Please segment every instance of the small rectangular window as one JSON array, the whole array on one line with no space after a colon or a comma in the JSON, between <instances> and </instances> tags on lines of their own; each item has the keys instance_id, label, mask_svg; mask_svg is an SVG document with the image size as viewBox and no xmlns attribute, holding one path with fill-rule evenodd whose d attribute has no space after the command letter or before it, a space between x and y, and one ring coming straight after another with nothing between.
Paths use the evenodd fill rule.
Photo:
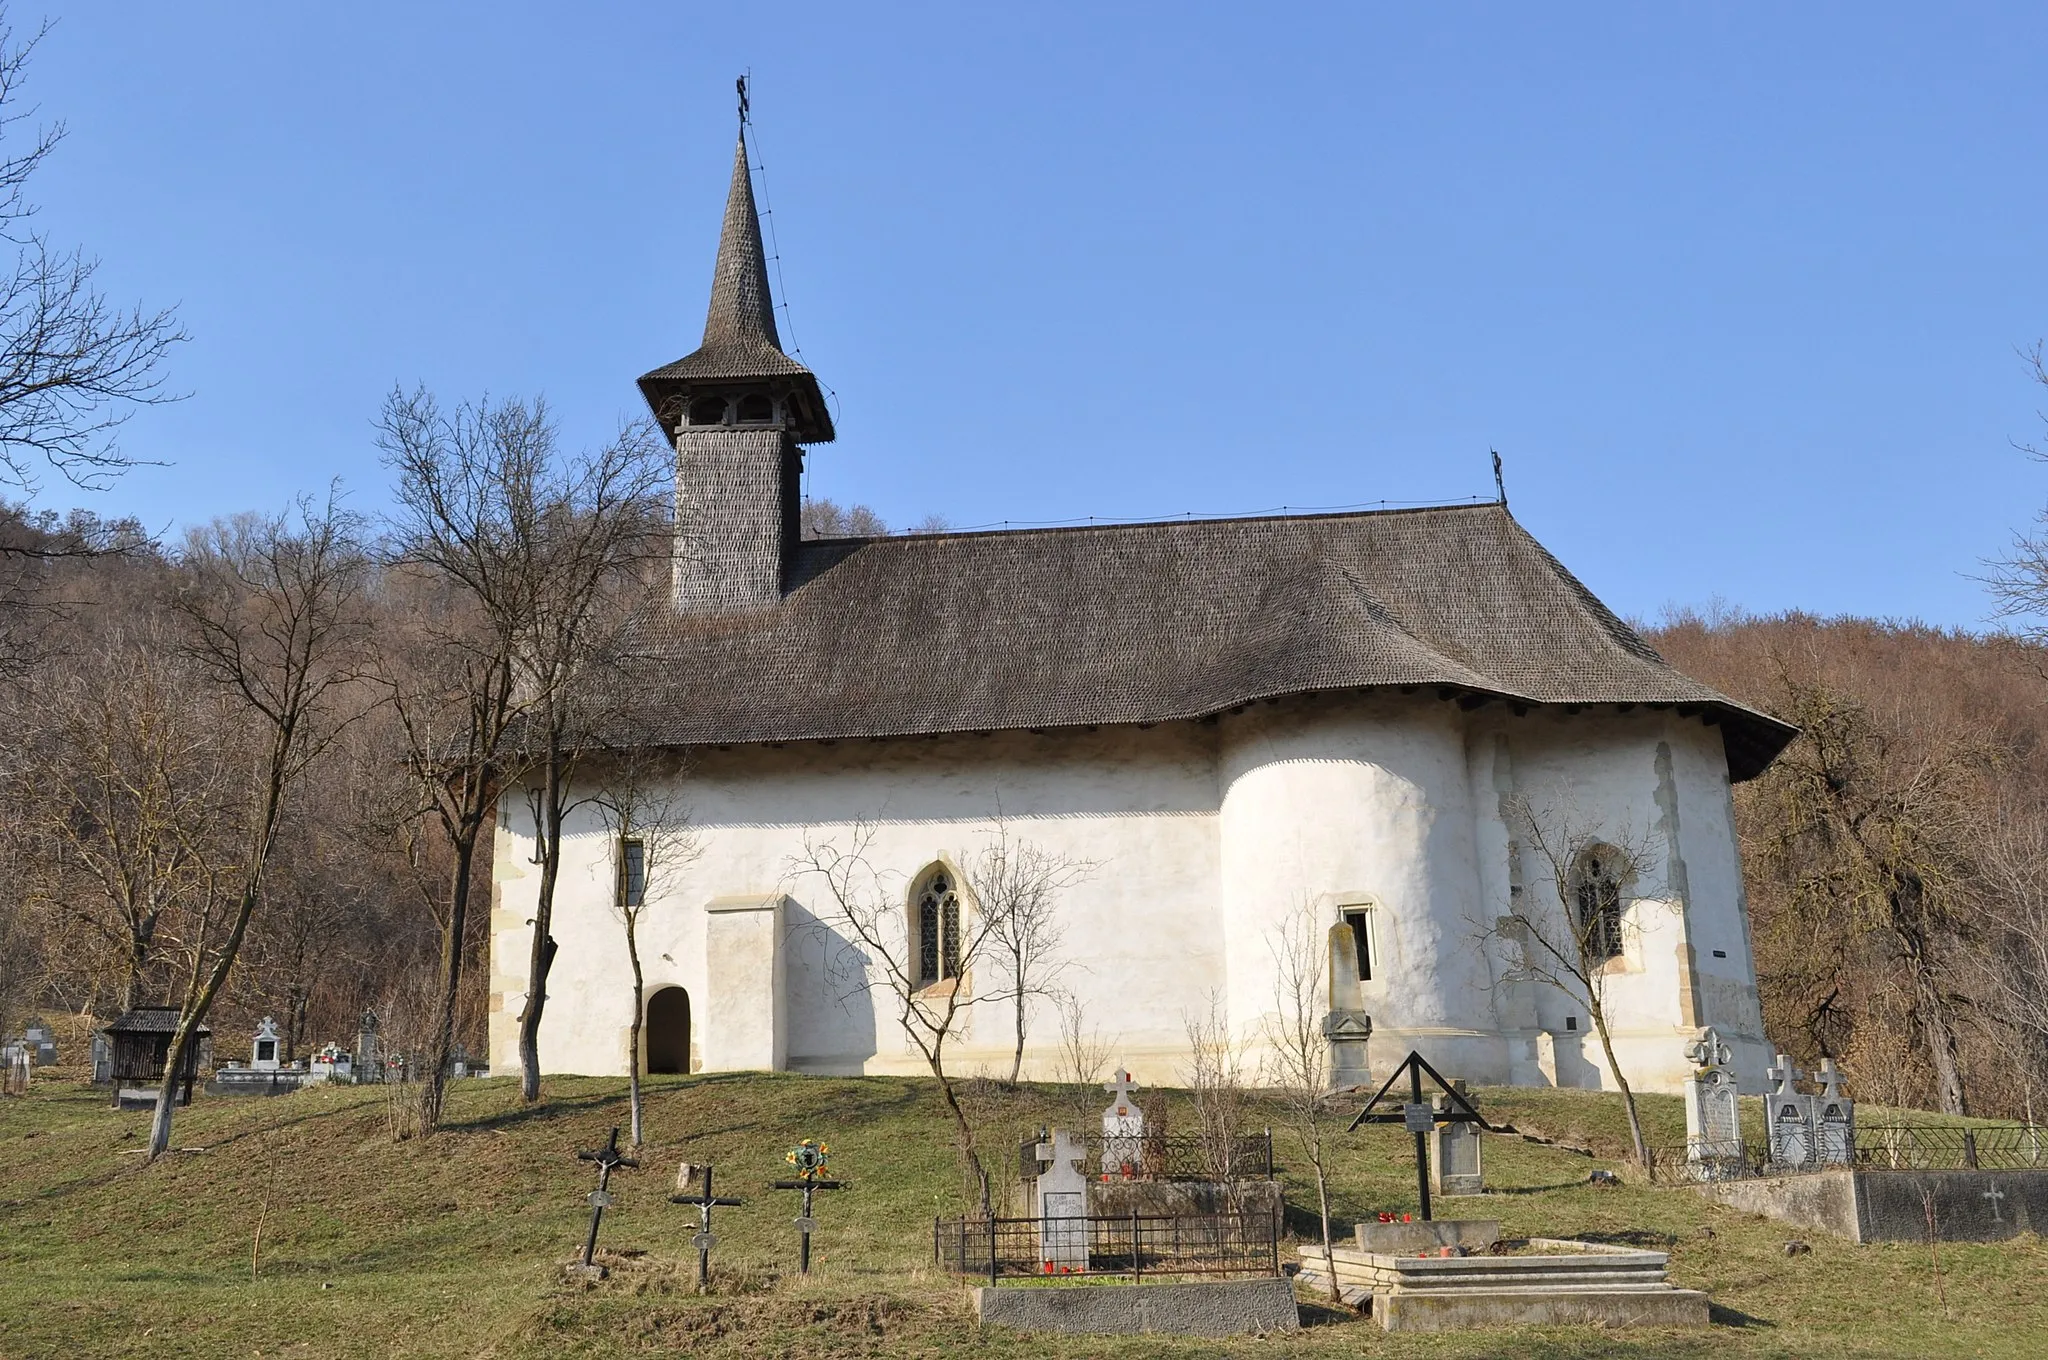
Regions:
<instances>
[{"instance_id":1,"label":"small rectangular window","mask_svg":"<svg viewBox=\"0 0 2048 1360\"><path fill-rule=\"evenodd\" d=\"M1373 976L1371 946L1370 912L1366 910L1345 911L1343 918L1352 931L1357 968L1358 980L1371 980Z\"/></svg>"},{"instance_id":2,"label":"small rectangular window","mask_svg":"<svg viewBox=\"0 0 2048 1360\"><path fill-rule=\"evenodd\" d=\"M644 900L646 867L644 841L628 837L621 842L620 871L620 900L622 905L631 908L640 908Z\"/></svg>"}]
</instances>

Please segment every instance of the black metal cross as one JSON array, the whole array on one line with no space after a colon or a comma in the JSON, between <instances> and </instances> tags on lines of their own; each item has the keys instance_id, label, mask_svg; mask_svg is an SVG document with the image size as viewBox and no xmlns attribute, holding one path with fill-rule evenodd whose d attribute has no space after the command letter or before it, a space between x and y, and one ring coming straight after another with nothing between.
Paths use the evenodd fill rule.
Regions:
<instances>
[{"instance_id":1,"label":"black metal cross","mask_svg":"<svg viewBox=\"0 0 2048 1360\"><path fill-rule=\"evenodd\" d=\"M780 1190L800 1190L803 1194L801 1215L794 1221L800 1233L800 1273L808 1275L811 1256L811 1236L816 1227L813 1211L813 1191L818 1190L834 1190L847 1187L843 1181L807 1178L772 1182L772 1188Z\"/></svg>"},{"instance_id":2,"label":"black metal cross","mask_svg":"<svg viewBox=\"0 0 2048 1360\"><path fill-rule=\"evenodd\" d=\"M638 1168L637 1160L624 1156L617 1147L619 1128L615 1126L610 1131L607 1143L603 1148L576 1153L577 1159L597 1163L599 1170L598 1188L587 1198L593 1209L588 1235L582 1256L582 1264L586 1267L592 1266L595 1246L604 1209L613 1202L608 1190L608 1182L611 1172L618 1167Z\"/></svg>"},{"instance_id":3,"label":"black metal cross","mask_svg":"<svg viewBox=\"0 0 2048 1360\"><path fill-rule=\"evenodd\" d=\"M1399 1120L1414 1138L1421 1217L1426 1222L1432 1218L1428 1165L1427 1139L1437 1123L1472 1122L1489 1131L1506 1131L1488 1124L1477 1108L1416 1051L1411 1051L1350 1124L1347 1131L1355 1131L1361 1123ZM1375 1108L1405 1073L1409 1079L1410 1097L1397 1113L1375 1114ZM1422 1081L1425 1073L1445 1095L1447 1108L1439 1113L1423 1102Z\"/></svg>"},{"instance_id":4,"label":"black metal cross","mask_svg":"<svg viewBox=\"0 0 2048 1360\"><path fill-rule=\"evenodd\" d=\"M735 1198L714 1197L712 1190L712 1165L706 1163L702 1168L703 1186L701 1194L693 1195L679 1193L669 1197L670 1203L694 1205L698 1208L700 1217L699 1230L692 1241L698 1252L697 1286L700 1293L706 1290L708 1283L708 1266L709 1254L717 1241L712 1229L712 1210L714 1206L738 1207L743 1201ZM688 1181L686 1163L678 1183Z\"/></svg>"}]
</instances>

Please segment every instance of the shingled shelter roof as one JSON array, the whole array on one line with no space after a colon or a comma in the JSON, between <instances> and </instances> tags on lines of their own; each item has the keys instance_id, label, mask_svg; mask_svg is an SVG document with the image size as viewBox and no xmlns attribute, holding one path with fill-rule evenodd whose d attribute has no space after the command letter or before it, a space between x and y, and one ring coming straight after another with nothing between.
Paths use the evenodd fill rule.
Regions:
<instances>
[{"instance_id":1,"label":"shingled shelter roof","mask_svg":"<svg viewBox=\"0 0 2048 1360\"><path fill-rule=\"evenodd\" d=\"M1797 731L1680 674L1593 596L1498 504L1414 510L816 541L798 547L791 587L777 606L718 618L654 611L635 630L636 684L655 687L654 718L635 741L675 745L747 743L1164 722L1213 716L1258 698L1417 685L1526 705L1671 705L1721 725L1732 778L1757 775Z\"/></svg>"}]
</instances>

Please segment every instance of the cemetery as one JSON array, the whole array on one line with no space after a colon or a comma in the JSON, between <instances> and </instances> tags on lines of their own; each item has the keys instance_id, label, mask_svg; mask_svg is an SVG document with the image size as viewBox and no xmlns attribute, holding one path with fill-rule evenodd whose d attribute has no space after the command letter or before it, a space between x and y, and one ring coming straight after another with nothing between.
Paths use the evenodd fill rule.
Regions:
<instances>
[{"instance_id":1,"label":"cemetery","mask_svg":"<svg viewBox=\"0 0 2048 1360\"><path fill-rule=\"evenodd\" d=\"M1624 1334L1631 1354L1694 1355L1701 1336L1724 1354L1921 1354L1954 1336L1964 1353L2019 1355L2048 1320L2036 1226L2047 1214L2026 1138L2011 1128L1838 1105L1838 1080L1776 1067L1769 1092L1743 1093L1715 1080L1712 1036L1694 1038L1701 1090L1645 1099L1645 1113L1677 1168L1652 1183L1627 1167L1620 1100L1602 1093L1470 1087L1419 1063L1334 1147L1335 1280L1329 1277L1301 1152L1254 1099L1250 1124L1227 1148L1204 1155L1184 1091L1142 1087L1120 1071L1089 1105L1071 1089L968 1081L962 1097L1004 1177L985 1216L962 1185L950 1130L929 1081L756 1074L648 1078L645 1145L629 1146L621 1082L555 1078L541 1107L523 1109L508 1078L455 1083L448 1128L420 1139L392 1139L384 1119L391 1086L332 1079L254 1101L199 1091L181 1119L180 1151L148 1171L131 1150L147 1114L110 1108L87 1063L41 1067L27 1092L0 1100L0 1267L24 1287L0 1291L0 1332L32 1353L123 1354L147 1318L179 1318L180 1336L155 1354L212 1354L225 1339L266 1352L377 1356L392 1335L418 1355L630 1354L660 1344L709 1353L920 1353L973 1346L1001 1355L1095 1355L1093 1336L1172 1332L1231 1352L1497 1355L1509 1334L1554 1354L1604 1354ZM1924 1199L1941 1223L1938 1278L1926 1249ZM1334 1134L1370 1099L1361 1092L1332 1101ZM1881 1225L1918 1216L1922 1234L1886 1245ZM233 1067L267 1060L253 1034L235 1044ZM1869 1297L1895 1301L1881 1335L1869 1332ZM365 1333L357 1311L374 1302L380 1327ZM1845 1137L1817 1131L1838 1117L1855 1125Z\"/></svg>"}]
</instances>

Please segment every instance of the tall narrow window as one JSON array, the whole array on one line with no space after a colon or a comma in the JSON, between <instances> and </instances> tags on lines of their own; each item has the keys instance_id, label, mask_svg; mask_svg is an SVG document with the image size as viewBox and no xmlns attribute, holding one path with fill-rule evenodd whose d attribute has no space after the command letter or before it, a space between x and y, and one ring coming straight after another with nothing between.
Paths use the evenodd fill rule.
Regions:
<instances>
[{"instance_id":1,"label":"tall narrow window","mask_svg":"<svg viewBox=\"0 0 2048 1360\"><path fill-rule=\"evenodd\" d=\"M961 969L960 908L958 896L949 874L943 870L932 874L917 897L919 986L959 977Z\"/></svg>"},{"instance_id":2,"label":"tall narrow window","mask_svg":"<svg viewBox=\"0 0 2048 1360\"><path fill-rule=\"evenodd\" d=\"M1572 890L1576 926L1583 954L1590 962L1603 962L1619 956L1623 953L1622 930L1623 909L1620 856L1609 847L1595 846L1581 857Z\"/></svg>"},{"instance_id":3,"label":"tall narrow window","mask_svg":"<svg viewBox=\"0 0 2048 1360\"><path fill-rule=\"evenodd\" d=\"M620 845L619 901L624 907L637 908L643 905L646 881L646 859L644 842L636 838L624 838Z\"/></svg>"},{"instance_id":4,"label":"tall narrow window","mask_svg":"<svg viewBox=\"0 0 2048 1360\"><path fill-rule=\"evenodd\" d=\"M1371 945L1370 912L1366 909L1346 910L1343 915L1344 922L1351 929L1354 945L1358 980L1371 980L1373 964Z\"/></svg>"}]
</instances>

